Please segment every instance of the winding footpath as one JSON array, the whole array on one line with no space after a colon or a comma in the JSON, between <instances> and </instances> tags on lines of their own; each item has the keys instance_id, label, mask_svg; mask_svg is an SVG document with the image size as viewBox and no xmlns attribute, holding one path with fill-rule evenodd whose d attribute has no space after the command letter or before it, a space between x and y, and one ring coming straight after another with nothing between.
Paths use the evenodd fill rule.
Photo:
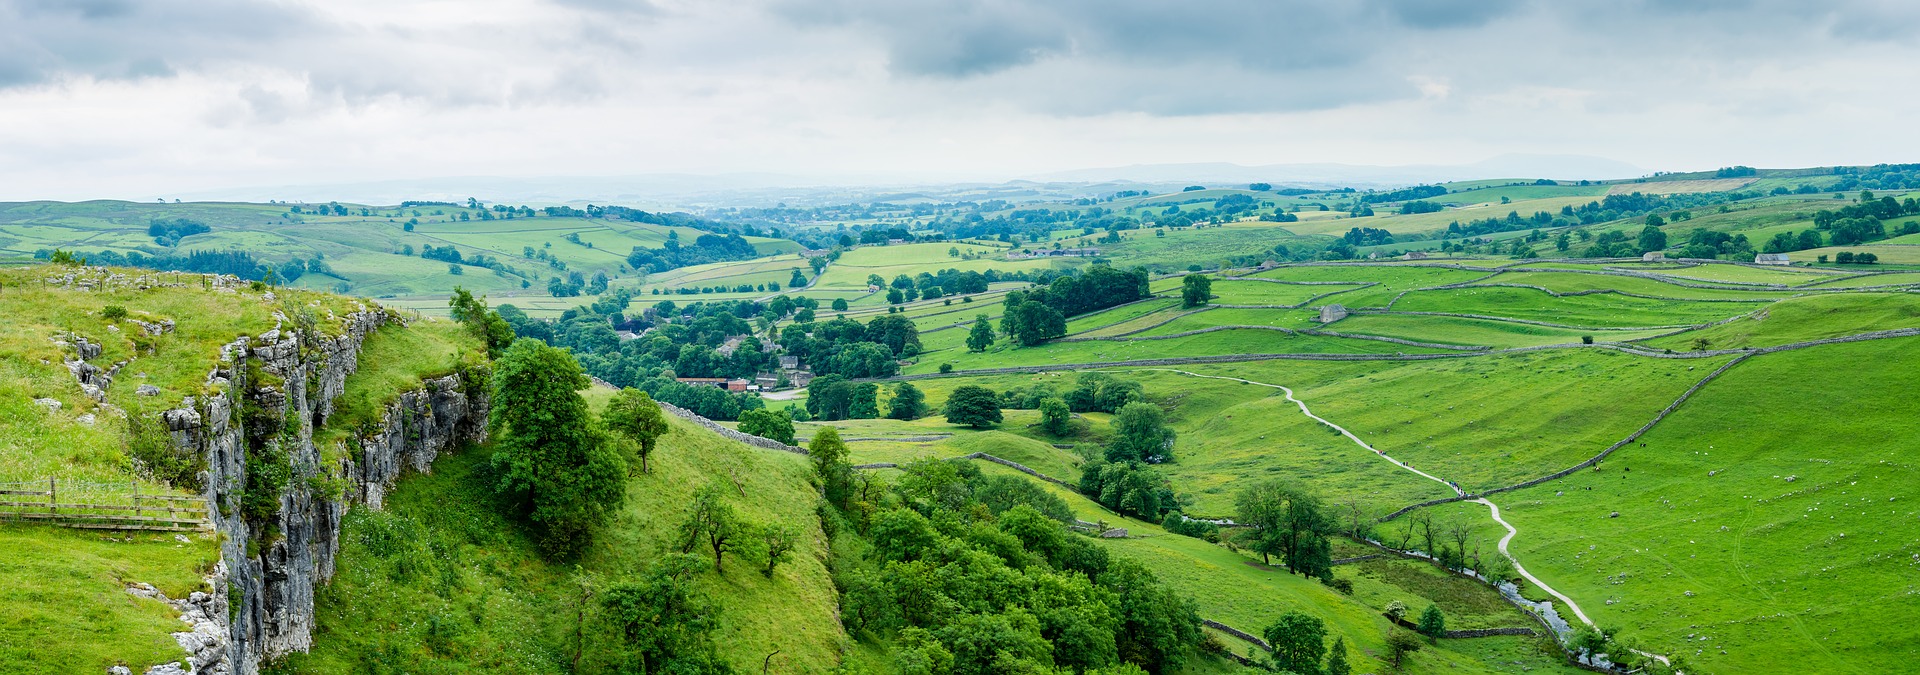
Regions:
<instances>
[{"instance_id":1,"label":"winding footpath","mask_svg":"<svg viewBox=\"0 0 1920 675\"><path fill-rule=\"evenodd\" d=\"M1276 389L1284 393L1286 400L1295 403L1303 414L1337 431L1357 445L1403 469L1446 486L1463 498L1466 493L1454 483L1417 469L1372 446L1347 429L1313 413L1304 401L1297 399L1290 388L1280 385L1226 376L1205 375L1183 370L1166 368L1141 368L1128 370L1148 370L1174 373L1199 378L1233 381ZM1498 541L1498 549L1513 565L1516 573L1539 589L1564 603L1581 622L1592 628L1595 624L1572 599L1531 574L1508 550L1508 544L1518 533L1518 529L1502 518L1499 507L1487 499L1475 498L1467 501L1487 506L1494 521L1506 529L1507 533ZM1653 655L1665 662L1664 657Z\"/></svg>"}]
</instances>

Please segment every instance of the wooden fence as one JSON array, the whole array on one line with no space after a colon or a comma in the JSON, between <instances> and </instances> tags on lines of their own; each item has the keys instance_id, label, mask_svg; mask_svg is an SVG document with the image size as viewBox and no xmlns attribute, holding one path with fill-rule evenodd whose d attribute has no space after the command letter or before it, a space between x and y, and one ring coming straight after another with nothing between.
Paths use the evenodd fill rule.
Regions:
<instances>
[{"instance_id":1,"label":"wooden fence","mask_svg":"<svg viewBox=\"0 0 1920 675\"><path fill-rule=\"evenodd\" d=\"M46 522L67 527L91 529L163 531L187 532L211 529L204 498L151 493L143 493L137 483L105 483L61 482L48 478L44 481L0 483L0 521L13 520Z\"/></svg>"}]
</instances>

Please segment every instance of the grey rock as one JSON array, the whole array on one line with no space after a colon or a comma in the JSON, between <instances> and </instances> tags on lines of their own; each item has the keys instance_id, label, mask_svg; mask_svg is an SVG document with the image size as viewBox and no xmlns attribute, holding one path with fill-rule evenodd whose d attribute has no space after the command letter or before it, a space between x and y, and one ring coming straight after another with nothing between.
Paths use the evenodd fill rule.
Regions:
<instances>
[{"instance_id":1,"label":"grey rock","mask_svg":"<svg viewBox=\"0 0 1920 675\"><path fill-rule=\"evenodd\" d=\"M311 435L325 425L349 375L358 367L359 349L367 334L398 317L380 309L347 314L341 335L314 339L280 329L255 337L240 337L222 348L222 363L210 367L208 383L225 383L204 399L186 398L179 407L162 413L177 447L204 457L209 517L222 540L222 568L227 572L206 604L190 598L215 625L202 625L191 611L182 614L193 630L175 634L196 671L254 675L263 661L310 648L314 621L314 590L333 576L342 516L350 501L378 508L395 480L408 471L427 472L437 454L465 442L484 441L487 400L484 392L467 393L459 377L429 379L416 391L400 392L361 439L357 450L334 465L321 467L322 456ZM326 469L346 479L349 487L338 501L310 492L303 481L295 481L280 495L279 538L249 553L250 525L237 513L238 486L246 484L247 423L237 413L243 400L266 409L274 418L300 421L287 451L295 466ZM247 359L282 381L271 387L249 380ZM237 599L229 613L228 595Z\"/></svg>"},{"instance_id":2,"label":"grey rock","mask_svg":"<svg viewBox=\"0 0 1920 675\"><path fill-rule=\"evenodd\" d=\"M63 404L59 400L50 398L39 398L32 401L36 404L46 408L50 412L58 412L61 408Z\"/></svg>"},{"instance_id":3,"label":"grey rock","mask_svg":"<svg viewBox=\"0 0 1920 675\"><path fill-rule=\"evenodd\" d=\"M159 388L150 384L141 384L136 388L135 393L141 396L155 396L161 393Z\"/></svg>"},{"instance_id":4,"label":"grey rock","mask_svg":"<svg viewBox=\"0 0 1920 675\"><path fill-rule=\"evenodd\" d=\"M80 425L90 427L94 425L96 421L95 415L91 413L87 413L77 417L75 421Z\"/></svg>"}]
</instances>

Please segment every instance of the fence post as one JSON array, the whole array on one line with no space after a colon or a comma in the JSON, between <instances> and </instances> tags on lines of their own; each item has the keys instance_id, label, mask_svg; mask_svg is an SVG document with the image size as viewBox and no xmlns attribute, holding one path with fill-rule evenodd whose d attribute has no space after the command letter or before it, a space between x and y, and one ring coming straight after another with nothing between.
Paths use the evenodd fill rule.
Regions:
<instances>
[{"instance_id":1,"label":"fence post","mask_svg":"<svg viewBox=\"0 0 1920 675\"><path fill-rule=\"evenodd\" d=\"M130 481L132 488L132 499L134 515L137 520L142 514L140 497L137 480Z\"/></svg>"},{"instance_id":2,"label":"fence post","mask_svg":"<svg viewBox=\"0 0 1920 675\"><path fill-rule=\"evenodd\" d=\"M50 516L54 516L53 520L57 520L57 485L55 477L49 477L49 490L48 494L49 502L49 510Z\"/></svg>"}]
</instances>

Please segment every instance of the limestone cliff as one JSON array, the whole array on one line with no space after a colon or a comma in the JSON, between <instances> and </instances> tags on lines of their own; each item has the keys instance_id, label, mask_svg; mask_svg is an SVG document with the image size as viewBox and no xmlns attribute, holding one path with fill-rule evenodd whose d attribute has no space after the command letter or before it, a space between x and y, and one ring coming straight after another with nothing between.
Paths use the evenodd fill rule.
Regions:
<instances>
[{"instance_id":1,"label":"limestone cliff","mask_svg":"<svg viewBox=\"0 0 1920 675\"><path fill-rule=\"evenodd\" d=\"M339 335L278 329L229 343L207 383L214 395L188 399L163 415L179 449L207 459L203 483L212 522L221 535L226 588L215 589L228 599L227 644L218 661L196 657L195 671L256 674L262 661L311 646L315 588L332 578L343 512L351 502L379 508L387 491L405 470L427 471L436 455L463 442L484 441L487 398L484 376L472 372L429 379L418 390L398 392L376 421L353 430L338 449L316 446L315 431L326 427L349 376L355 371L362 342L371 332L401 320L396 314L376 309L349 314ZM250 455L263 475L284 461L291 472L264 495L258 484L251 507L246 504Z\"/></svg>"}]
</instances>

